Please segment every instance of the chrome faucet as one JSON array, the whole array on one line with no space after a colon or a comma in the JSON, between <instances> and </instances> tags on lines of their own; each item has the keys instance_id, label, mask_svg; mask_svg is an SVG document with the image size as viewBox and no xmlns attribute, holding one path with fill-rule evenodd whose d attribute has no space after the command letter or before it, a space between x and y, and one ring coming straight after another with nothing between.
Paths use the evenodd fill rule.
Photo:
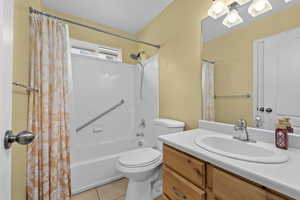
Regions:
<instances>
[{"instance_id":1,"label":"chrome faucet","mask_svg":"<svg viewBox=\"0 0 300 200\"><path fill-rule=\"evenodd\" d=\"M237 131L241 131L240 136L234 136L233 138L241 141L248 142L255 142L255 141L250 139L249 136L249 134L247 128L247 121L243 119L240 119L236 125L234 126L234 130Z\"/></svg>"},{"instance_id":2,"label":"chrome faucet","mask_svg":"<svg viewBox=\"0 0 300 200\"><path fill-rule=\"evenodd\" d=\"M141 121L139 125L139 128L144 128L142 129L146 128L146 120L145 119L141 119Z\"/></svg>"}]
</instances>

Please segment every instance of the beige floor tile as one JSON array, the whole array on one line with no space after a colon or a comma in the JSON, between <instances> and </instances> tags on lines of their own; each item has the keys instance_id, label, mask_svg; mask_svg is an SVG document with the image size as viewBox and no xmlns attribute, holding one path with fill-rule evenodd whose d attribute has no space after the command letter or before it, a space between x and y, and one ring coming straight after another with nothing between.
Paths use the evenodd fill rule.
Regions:
<instances>
[{"instance_id":1,"label":"beige floor tile","mask_svg":"<svg viewBox=\"0 0 300 200\"><path fill-rule=\"evenodd\" d=\"M126 179L121 179L121 180L114 182L110 184L105 185L98 188L97 189L99 195L101 200L115 200L119 198L120 198L125 195L127 190L128 180Z\"/></svg>"},{"instance_id":2,"label":"beige floor tile","mask_svg":"<svg viewBox=\"0 0 300 200\"><path fill-rule=\"evenodd\" d=\"M95 190L91 190L84 192L81 193L73 196L72 199L73 200L98 200L98 195L96 190L94 189Z\"/></svg>"},{"instance_id":3,"label":"beige floor tile","mask_svg":"<svg viewBox=\"0 0 300 200\"><path fill-rule=\"evenodd\" d=\"M122 197L115 199L118 200L125 200L125 196L120 196ZM155 199L156 200L164 200L166 199L162 199L164 198L162 196Z\"/></svg>"}]
</instances>

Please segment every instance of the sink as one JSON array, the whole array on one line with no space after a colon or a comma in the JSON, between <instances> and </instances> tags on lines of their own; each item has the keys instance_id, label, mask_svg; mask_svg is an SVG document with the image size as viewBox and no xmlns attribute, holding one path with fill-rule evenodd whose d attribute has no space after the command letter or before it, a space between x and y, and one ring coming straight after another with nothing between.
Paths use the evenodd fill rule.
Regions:
<instances>
[{"instance_id":1,"label":"sink","mask_svg":"<svg viewBox=\"0 0 300 200\"><path fill-rule=\"evenodd\" d=\"M261 142L251 143L240 141L235 139L231 136L227 135L211 135L209 136L199 136L195 138L195 143L200 147L208 151L221 155L235 159L251 162L268 164L283 163L288 161L288 157L286 153L270 144Z\"/></svg>"}]
</instances>

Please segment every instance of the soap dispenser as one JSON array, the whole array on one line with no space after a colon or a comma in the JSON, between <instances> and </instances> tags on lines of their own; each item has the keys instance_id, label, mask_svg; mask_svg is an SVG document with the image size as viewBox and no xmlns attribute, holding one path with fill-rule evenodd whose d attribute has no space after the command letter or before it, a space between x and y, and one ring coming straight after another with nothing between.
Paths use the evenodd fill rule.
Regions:
<instances>
[{"instance_id":1,"label":"soap dispenser","mask_svg":"<svg viewBox=\"0 0 300 200\"><path fill-rule=\"evenodd\" d=\"M288 131L288 133L293 133L294 131L293 127L292 129L292 124L290 122L290 118L283 118L283 119Z\"/></svg>"},{"instance_id":2,"label":"soap dispenser","mask_svg":"<svg viewBox=\"0 0 300 200\"><path fill-rule=\"evenodd\" d=\"M279 119L278 122L277 127L275 133L275 140L276 146L277 148L286 149L287 151L288 147L288 128L285 119Z\"/></svg>"}]
</instances>

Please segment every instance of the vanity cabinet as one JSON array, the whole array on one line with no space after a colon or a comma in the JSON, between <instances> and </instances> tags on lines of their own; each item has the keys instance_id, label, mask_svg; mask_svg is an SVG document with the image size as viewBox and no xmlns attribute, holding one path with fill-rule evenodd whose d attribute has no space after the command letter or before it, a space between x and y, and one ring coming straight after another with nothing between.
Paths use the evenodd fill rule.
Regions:
<instances>
[{"instance_id":1,"label":"vanity cabinet","mask_svg":"<svg viewBox=\"0 0 300 200\"><path fill-rule=\"evenodd\" d=\"M221 169L192 156L164 144L164 149L163 186L164 196L165 200L292 200L291 198L285 197L270 190L262 186L249 181Z\"/></svg>"}]
</instances>

